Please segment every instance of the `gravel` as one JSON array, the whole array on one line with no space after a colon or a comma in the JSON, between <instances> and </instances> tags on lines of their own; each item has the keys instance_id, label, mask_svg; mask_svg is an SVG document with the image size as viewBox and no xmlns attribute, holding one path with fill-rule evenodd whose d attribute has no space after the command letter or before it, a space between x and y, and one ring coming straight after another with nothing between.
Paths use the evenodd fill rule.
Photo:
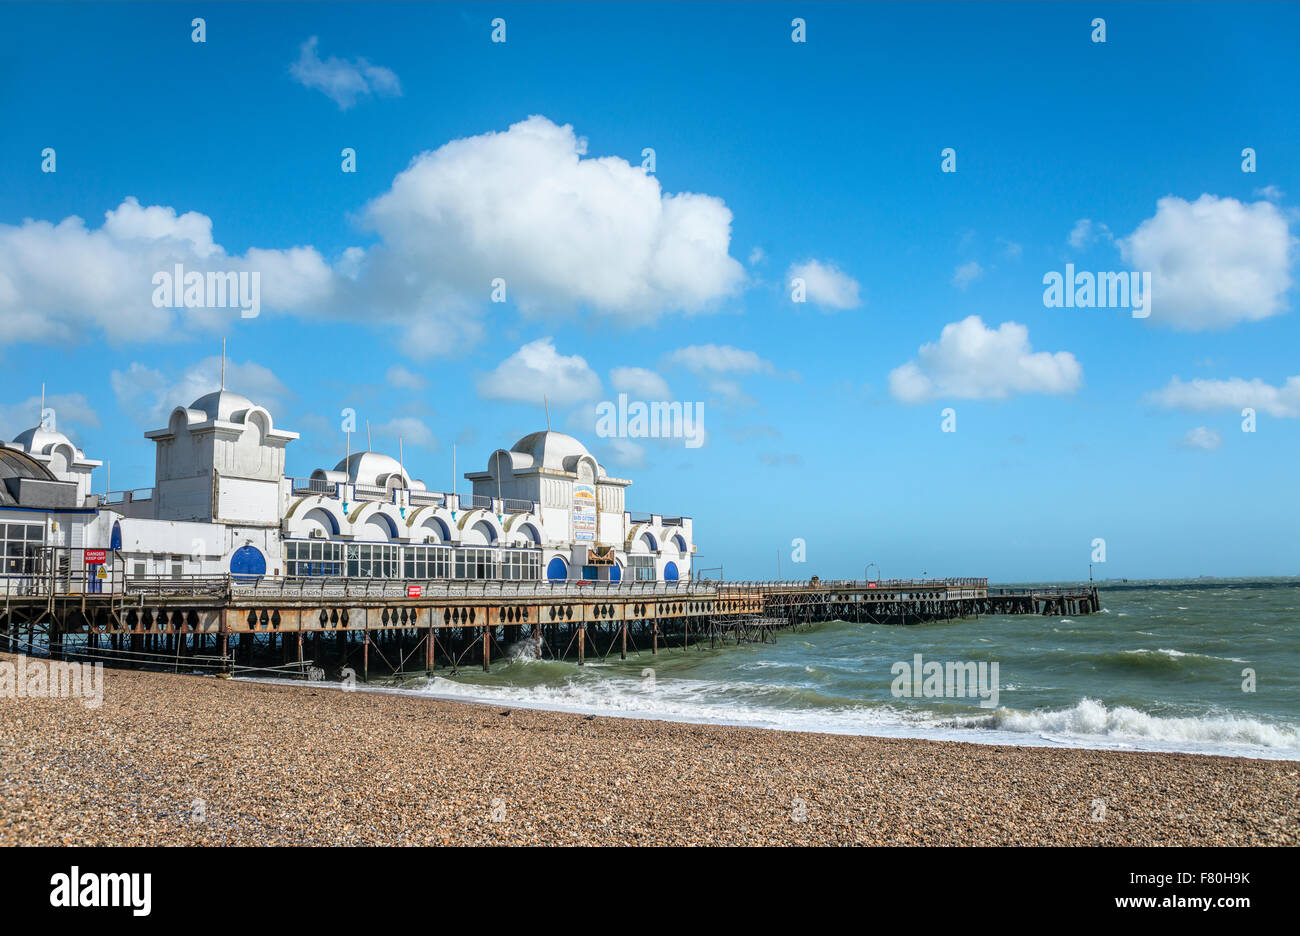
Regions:
<instances>
[{"instance_id":1,"label":"gravel","mask_svg":"<svg viewBox=\"0 0 1300 936\"><path fill-rule=\"evenodd\" d=\"M839 736L599 717L439 701L406 695L342 691L319 684L273 685L205 677L106 670L103 706L91 710L78 700L0 698L0 845L560 844L749 845L840 844L965 845L971 844L1192 845L1300 844L1300 764L1196 755L1033 748Z\"/></svg>"}]
</instances>

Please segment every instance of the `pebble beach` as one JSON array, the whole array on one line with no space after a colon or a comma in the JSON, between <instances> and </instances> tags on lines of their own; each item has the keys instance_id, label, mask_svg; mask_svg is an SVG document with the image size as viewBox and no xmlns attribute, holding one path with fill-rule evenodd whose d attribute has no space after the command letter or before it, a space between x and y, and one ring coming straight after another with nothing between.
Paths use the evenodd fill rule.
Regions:
<instances>
[{"instance_id":1,"label":"pebble beach","mask_svg":"<svg viewBox=\"0 0 1300 936\"><path fill-rule=\"evenodd\" d=\"M0 698L0 844L7 845L1290 845L1300 844L1300 764L1288 761L869 738L591 716L450 702L313 684L270 684L187 675L105 670L103 704L96 709L70 699Z\"/></svg>"}]
</instances>

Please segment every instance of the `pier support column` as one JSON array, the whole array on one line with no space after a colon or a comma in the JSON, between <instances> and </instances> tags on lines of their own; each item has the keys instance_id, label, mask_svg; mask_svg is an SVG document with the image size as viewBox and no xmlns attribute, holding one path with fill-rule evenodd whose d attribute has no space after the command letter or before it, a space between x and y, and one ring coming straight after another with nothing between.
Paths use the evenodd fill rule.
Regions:
<instances>
[{"instance_id":1,"label":"pier support column","mask_svg":"<svg viewBox=\"0 0 1300 936\"><path fill-rule=\"evenodd\" d=\"M585 623L580 623L578 636L579 644L578 650L579 654L579 666L584 665L585 649Z\"/></svg>"},{"instance_id":2,"label":"pier support column","mask_svg":"<svg viewBox=\"0 0 1300 936\"><path fill-rule=\"evenodd\" d=\"M657 619L653 624L652 643L652 656L657 656L658 648L658 641L659 631Z\"/></svg>"},{"instance_id":3,"label":"pier support column","mask_svg":"<svg viewBox=\"0 0 1300 936\"><path fill-rule=\"evenodd\" d=\"M369 651L370 641L368 628L364 631L363 646L363 681L368 682L368 673Z\"/></svg>"},{"instance_id":4,"label":"pier support column","mask_svg":"<svg viewBox=\"0 0 1300 936\"><path fill-rule=\"evenodd\" d=\"M621 631L621 651L620 660L627 660L627 625L626 621L623 621Z\"/></svg>"},{"instance_id":5,"label":"pier support column","mask_svg":"<svg viewBox=\"0 0 1300 936\"><path fill-rule=\"evenodd\" d=\"M428 630L426 644L426 673L432 673L434 669L435 659L435 644L434 629L431 624Z\"/></svg>"},{"instance_id":6,"label":"pier support column","mask_svg":"<svg viewBox=\"0 0 1300 936\"><path fill-rule=\"evenodd\" d=\"M485 673L490 671L490 628L486 626L483 628L482 641L483 669Z\"/></svg>"}]
</instances>

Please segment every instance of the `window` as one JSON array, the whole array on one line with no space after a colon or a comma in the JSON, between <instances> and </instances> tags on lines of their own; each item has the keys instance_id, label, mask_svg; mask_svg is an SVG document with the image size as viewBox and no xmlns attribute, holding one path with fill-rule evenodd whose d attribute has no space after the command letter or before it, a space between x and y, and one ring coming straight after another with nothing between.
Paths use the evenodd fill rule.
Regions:
<instances>
[{"instance_id":1,"label":"window","mask_svg":"<svg viewBox=\"0 0 1300 936\"><path fill-rule=\"evenodd\" d=\"M38 571L40 551L43 544L44 534L44 524L35 524L8 523L0 525L0 556L3 562L2 574L8 576L32 575Z\"/></svg>"},{"instance_id":2,"label":"window","mask_svg":"<svg viewBox=\"0 0 1300 936\"><path fill-rule=\"evenodd\" d=\"M286 575L292 577L339 577L343 575L343 544L335 542L305 541L286 541L284 545L285 557Z\"/></svg>"},{"instance_id":3,"label":"window","mask_svg":"<svg viewBox=\"0 0 1300 936\"><path fill-rule=\"evenodd\" d=\"M630 555L627 564L630 581L656 581L654 556Z\"/></svg>"}]
</instances>

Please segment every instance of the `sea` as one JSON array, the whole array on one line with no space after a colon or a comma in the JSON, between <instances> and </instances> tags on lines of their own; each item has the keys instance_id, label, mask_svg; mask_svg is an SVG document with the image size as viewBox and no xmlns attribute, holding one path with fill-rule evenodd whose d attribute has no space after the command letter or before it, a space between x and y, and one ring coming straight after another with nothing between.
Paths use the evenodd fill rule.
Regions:
<instances>
[{"instance_id":1,"label":"sea","mask_svg":"<svg viewBox=\"0 0 1300 936\"><path fill-rule=\"evenodd\" d=\"M1101 613L1076 616L984 616L907 626L835 621L779 633L774 642L664 649L654 657L645 646L624 661L615 653L584 664L533 659L531 640L516 645L487 673L471 668L406 682L400 690L439 698L610 716L752 726L769 729L1039 746L1178 752L1300 760L1300 579L1198 579L1099 583ZM985 664L985 688L992 687L995 662L997 698L948 677L932 680L930 693L912 670L932 673L927 664Z\"/></svg>"}]
</instances>

